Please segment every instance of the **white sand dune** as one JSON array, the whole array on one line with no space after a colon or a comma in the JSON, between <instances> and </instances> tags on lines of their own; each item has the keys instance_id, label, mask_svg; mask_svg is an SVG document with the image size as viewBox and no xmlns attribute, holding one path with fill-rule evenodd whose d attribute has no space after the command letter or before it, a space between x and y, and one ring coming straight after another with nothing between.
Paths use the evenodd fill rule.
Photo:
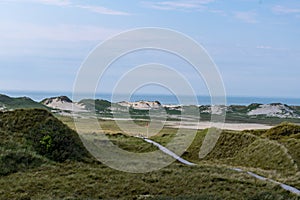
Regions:
<instances>
[{"instance_id":1,"label":"white sand dune","mask_svg":"<svg viewBox=\"0 0 300 200\"><path fill-rule=\"evenodd\" d=\"M288 117L295 118L295 117L297 118L299 117L294 111L287 106L282 104L264 104L266 105L261 105L257 108L248 112L249 117L250 116L261 115L265 115L269 117L290 118Z\"/></svg>"},{"instance_id":2,"label":"white sand dune","mask_svg":"<svg viewBox=\"0 0 300 200\"><path fill-rule=\"evenodd\" d=\"M71 111L78 112L86 112L85 106L81 105L77 103L60 102L56 102L54 101L46 106L56 109Z\"/></svg>"},{"instance_id":3,"label":"white sand dune","mask_svg":"<svg viewBox=\"0 0 300 200\"><path fill-rule=\"evenodd\" d=\"M43 104L50 108L57 109L64 111L82 112L88 112L88 111L85 107L85 106L75 102L73 102L67 98L65 97L59 97L55 98L51 98L44 101Z\"/></svg>"},{"instance_id":4,"label":"white sand dune","mask_svg":"<svg viewBox=\"0 0 300 200\"><path fill-rule=\"evenodd\" d=\"M157 109L161 108L161 104L157 101L143 101L131 102L124 101L117 103L121 106L128 107L133 107L131 108L142 110Z\"/></svg>"}]
</instances>

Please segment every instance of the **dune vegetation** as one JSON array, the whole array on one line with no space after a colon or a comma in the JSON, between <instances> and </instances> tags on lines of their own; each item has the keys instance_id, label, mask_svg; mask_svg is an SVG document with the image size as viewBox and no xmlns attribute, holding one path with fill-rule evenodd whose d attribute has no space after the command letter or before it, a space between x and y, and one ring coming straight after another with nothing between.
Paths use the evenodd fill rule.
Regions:
<instances>
[{"instance_id":1,"label":"dune vegetation","mask_svg":"<svg viewBox=\"0 0 300 200\"><path fill-rule=\"evenodd\" d=\"M299 197L284 190L275 184L258 180L243 173L232 171L231 167L238 167L251 170L257 173L291 185L300 188L300 180L298 167L299 159L299 147L298 126L290 124L282 124L270 130L250 131L223 131L216 145L210 154L203 159L199 159L199 151L207 130L198 130L193 142L183 155L184 158L197 164L196 166L186 166L176 162L167 167L157 171L141 174L135 174L118 171L110 168L95 160L84 147L79 135L74 131L74 125L71 118L66 117L56 118L46 110L40 109L31 109L0 112L0 199L299 199ZM138 138L125 134L111 121L100 120L101 124L105 127L102 131L94 134L107 134L112 142L125 150L139 153L155 151L156 147ZM164 145L167 144L176 133L176 129L170 128L164 128L160 133L150 138ZM144 127L145 122L136 122ZM88 124L85 124L87 133L88 131Z\"/></svg>"}]
</instances>

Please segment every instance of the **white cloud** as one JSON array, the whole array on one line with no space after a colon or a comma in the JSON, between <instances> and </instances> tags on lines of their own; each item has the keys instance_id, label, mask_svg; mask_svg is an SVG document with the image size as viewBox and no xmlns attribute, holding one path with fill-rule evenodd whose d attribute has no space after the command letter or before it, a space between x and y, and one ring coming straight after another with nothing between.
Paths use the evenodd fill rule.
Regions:
<instances>
[{"instance_id":1,"label":"white cloud","mask_svg":"<svg viewBox=\"0 0 300 200\"><path fill-rule=\"evenodd\" d=\"M130 15L129 13L120 11L112 10L105 7L97 6L81 5L74 5L74 7L85 9L90 11L93 12L101 14L112 15Z\"/></svg>"},{"instance_id":2,"label":"white cloud","mask_svg":"<svg viewBox=\"0 0 300 200\"><path fill-rule=\"evenodd\" d=\"M67 25L65 24L49 26L32 24L26 24L15 22L11 22L7 23L3 23L0 27L0 37L2 41L9 40L35 40L40 39L44 40L67 41L99 41L111 36L121 31L120 30L110 29L102 27L95 26L77 25Z\"/></svg>"},{"instance_id":3,"label":"white cloud","mask_svg":"<svg viewBox=\"0 0 300 200\"><path fill-rule=\"evenodd\" d=\"M0 58L1 62L9 62L7 63L15 62L16 58L24 60L24 62L31 62L36 63L36 59L42 59L41 63L47 63L50 65L54 63L62 63L66 65L75 65L78 59L83 59L89 52L93 48L100 42L120 32L121 30L106 28L105 27L81 25L69 25L65 24L55 25L48 25L26 24L18 22L1 22L0 31ZM33 58L33 62L29 60Z\"/></svg>"},{"instance_id":4,"label":"white cloud","mask_svg":"<svg viewBox=\"0 0 300 200\"><path fill-rule=\"evenodd\" d=\"M201 9L205 8L205 5L215 1L216 0L178 0L176 1L169 1L151 2L144 2L144 4L151 8L163 10L190 10Z\"/></svg>"},{"instance_id":5,"label":"white cloud","mask_svg":"<svg viewBox=\"0 0 300 200\"><path fill-rule=\"evenodd\" d=\"M22 3L33 3L49 5L56 6L64 7L77 8L84 9L88 11L97 13L101 14L110 15L129 15L131 14L126 12L110 9L105 7L92 5L86 5L73 3L71 0L2 0L2 2L11 3L9 2Z\"/></svg>"},{"instance_id":6,"label":"white cloud","mask_svg":"<svg viewBox=\"0 0 300 200\"><path fill-rule=\"evenodd\" d=\"M276 7L275 5L272 9L272 11L278 14L300 14L300 8L289 8L278 5Z\"/></svg>"},{"instance_id":7,"label":"white cloud","mask_svg":"<svg viewBox=\"0 0 300 200\"><path fill-rule=\"evenodd\" d=\"M235 18L236 18L244 22L249 23L256 23L258 22L256 18L257 15L256 12L252 11L241 12L239 11L240 12L235 12L234 14Z\"/></svg>"}]
</instances>

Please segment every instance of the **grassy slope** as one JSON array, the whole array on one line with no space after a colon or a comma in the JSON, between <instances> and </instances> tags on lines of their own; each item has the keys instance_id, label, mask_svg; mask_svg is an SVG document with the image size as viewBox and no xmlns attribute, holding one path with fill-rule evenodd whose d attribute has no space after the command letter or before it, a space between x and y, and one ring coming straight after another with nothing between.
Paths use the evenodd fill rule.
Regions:
<instances>
[{"instance_id":1,"label":"grassy slope","mask_svg":"<svg viewBox=\"0 0 300 200\"><path fill-rule=\"evenodd\" d=\"M80 139L75 131L73 131L57 119L50 113L47 110L35 109L33 110L18 110L6 112L0 112L0 146L1 144L0 153L0 174L9 174L21 170L38 166L53 161L62 162L66 160L79 160L84 161L92 158L83 146Z\"/></svg>"},{"instance_id":2,"label":"grassy slope","mask_svg":"<svg viewBox=\"0 0 300 200\"><path fill-rule=\"evenodd\" d=\"M67 134L75 140L61 146L72 146L78 139L71 130L57 120L49 112L38 110L21 110L0 115L1 151L1 156L10 152L14 152L16 156L20 156L21 160L14 157L10 160L20 161L17 165L16 173L11 172L6 175L0 176L0 199L78 199L100 199L142 199L147 197L157 199L214 199L297 199L295 196L272 184L260 181L243 174L225 168L220 164L234 165L232 158L238 157L241 152L252 146L257 142L264 141L264 133L260 133L255 136L249 133L231 132L225 132L221 137L216 147L204 163L197 158L198 152L206 131L199 131L192 145L183 156L189 160L199 162L200 166L189 167L176 163L158 171L144 174L130 174L114 170L96 162L89 162L77 158L88 157L81 154L62 161L52 160L45 152L35 148L32 142L36 142L47 150L47 140L33 140L28 134L42 135L49 134L63 140ZM116 144L126 150L136 152L146 152L156 150L156 148L140 139L123 135L111 121L103 121L110 134L110 139ZM161 131L154 139L162 144L167 144L177 130L168 128ZM72 148L62 149L74 155L68 151L77 153L82 151L74 147L82 148L79 142ZM23 152L29 152L36 160L30 161L30 156L26 155L27 160L22 159ZM293 137L288 148L297 148L298 143ZM297 184L297 179L284 176L288 182ZM64 118L69 125L73 124L68 118ZM278 155L273 151L267 155ZM143 126L143 122L138 122ZM29 163L33 163L29 168ZM5 169L11 167L7 165Z\"/></svg>"},{"instance_id":3,"label":"grassy slope","mask_svg":"<svg viewBox=\"0 0 300 200\"><path fill-rule=\"evenodd\" d=\"M9 97L5 95L0 94L0 106L4 106L8 109L18 109L23 108L21 109L30 108L38 108L47 109L47 107L41 104L36 102L31 99L26 97L22 97L16 98Z\"/></svg>"},{"instance_id":4,"label":"grassy slope","mask_svg":"<svg viewBox=\"0 0 300 200\"><path fill-rule=\"evenodd\" d=\"M220 165L236 166L253 170L263 175L291 184L300 188L300 181L295 180L293 179L294 175L299 173L295 164L299 163L299 150L296 149L300 144L299 140L292 138L286 138L283 140L271 140L265 137L267 131L263 130L237 132L239 131L224 131L218 141L216 146L210 154L203 160L199 161L199 152L201 145L206 133L206 130L203 131L199 130L192 144L183 156L185 159L201 164L202 162ZM176 129L168 128L164 128L160 133L151 138L163 145L167 145L168 143L173 137L176 132ZM113 134L122 132L113 121L100 121L102 127L104 127L104 131ZM144 126L143 122L139 122L140 125ZM275 127L275 132L277 131ZM272 128L269 132L273 130Z\"/></svg>"},{"instance_id":5,"label":"grassy slope","mask_svg":"<svg viewBox=\"0 0 300 200\"><path fill-rule=\"evenodd\" d=\"M268 131L262 130L237 132L239 131L224 131L218 141L216 146L210 154L203 160L199 161L199 151L206 133L206 130L203 131L199 130L192 144L184 154L183 156L188 160L199 163L204 161L213 163L231 165L236 166L256 168L269 171L271 174L265 173L264 175L272 176L273 178L274 174L282 174L282 176L274 178L284 178L290 174L298 173L297 166L300 161L299 159L300 155L298 148L300 144L300 140L296 139L294 134L289 137L282 137L284 139L274 140L265 136L273 132L278 132L279 136L284 134L279 129L287 130L287 128L281 125ZM153 139L161 144L166 146L173 137L177 130L170 128L164 128L160 133L152 137ZM99 121L103 129L102 132L111 133L109 134L123 133L113 121ZM69 126L74 126L70 120L63 119ZM93 131L88 129L89 127L86 122L82 124L87 127L86 132ZM137 122L143 127L145 122ZM297 181L296 185L300 188L300 184ZM288 126L291 127L296 128L299 126Z\"/></svg>"},{"instance_id":6,"label":"grassy slope","mask_svg":"<svg viewBox=\"0 0 300 200\"><path fill-rule=\"evenodd\" d=\"M200 163L203 162L213 163L222 165L235 166L253 170L260 174L295 186L300 189L300 172L298 166L300 162L300 154L299 150L300 144L300 140L295 137L296 134L290 134L288 137L286 132L292 132L300 127L294 125L288 126L283 124L267 131L247 131L243 132L223 131L215 147L204 159L200 160L199 159L198 155L207 130L203 131L199 131L192 144L183 156L185 159Z\"/></svg>"},{"instance_id":7,"label":"grassy slope","mask_svg":"<svg viewBox=\"0 0 300 200\"><path fill-rule=\"evenodd\" d=\"M88 110L94 110L98 112L110 112L109 107L111 106L111 102L105 100L101 100L97 99L96 100L88 99L84 99L79 102L79 103L85 105Z\"/></svg>"}]
</instances>

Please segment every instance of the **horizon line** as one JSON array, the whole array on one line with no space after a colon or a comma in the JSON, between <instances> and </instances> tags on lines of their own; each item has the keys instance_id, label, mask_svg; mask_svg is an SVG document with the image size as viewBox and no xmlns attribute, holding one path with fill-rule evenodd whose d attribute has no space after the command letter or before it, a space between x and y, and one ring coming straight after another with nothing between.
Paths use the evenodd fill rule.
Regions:
<instances>
[{"instance_id":1,"label":"horizon line","mask_svg":"<svg viewBox=\"0 0 300 200\"><path fill-rule=\"evenodd\" d=\"M7 93L27 93L38 94L55 93L59 93L63 94L60 96L69 96L66 94L71 94L74 92L72 91L52 91L54 90L45 91L39 90L41 91L35 90L0 90L0 94ZM226 98L271 98L290 99L300 99L300 95L299 97L293 96L283 96L285 97L279 96L271 96L251 95L242 95L234 94L232 95L225 95ZM187 96L192 96L194 95L184 94L179 94L175 95L171 94L155 93L135 93L132 95L139 95L152 96L150 95L172 96L176 97L177 96L184 96L189 97ZM112 95L112 93L106 92L97 92L94 94ZM208 94L196 94L197 98L199 96L206 97L210 97L210 95ZM129 94L123 93L114 93L117 95L127 95ZM78 94L90 94L87 92L81 92Z\"/></svg>"}]
</instances>

